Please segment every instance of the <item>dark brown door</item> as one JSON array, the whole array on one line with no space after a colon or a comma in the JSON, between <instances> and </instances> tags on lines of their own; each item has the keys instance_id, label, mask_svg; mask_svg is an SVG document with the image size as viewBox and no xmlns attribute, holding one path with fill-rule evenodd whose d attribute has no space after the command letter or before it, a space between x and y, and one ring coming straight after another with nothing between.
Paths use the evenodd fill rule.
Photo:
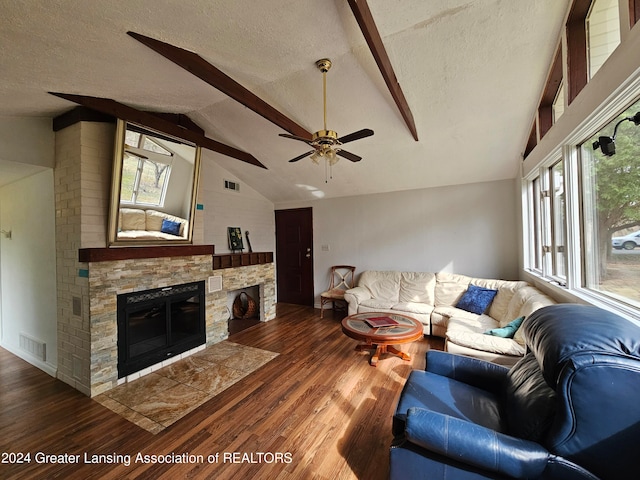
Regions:
<instances>
[{"instance_id":1,"label":"dark brown door","mask_svg":"<svg viewBox=\"0 0 640 480\"><path fill-rule=\"evenodd\" d=\"M299 209L275 210L276 236L276 262L277 292L278 302L289 303L301 305L313 306L314 300L313 273L313 243L312 208L301 208Z\"/></svg>"}]
</instances>

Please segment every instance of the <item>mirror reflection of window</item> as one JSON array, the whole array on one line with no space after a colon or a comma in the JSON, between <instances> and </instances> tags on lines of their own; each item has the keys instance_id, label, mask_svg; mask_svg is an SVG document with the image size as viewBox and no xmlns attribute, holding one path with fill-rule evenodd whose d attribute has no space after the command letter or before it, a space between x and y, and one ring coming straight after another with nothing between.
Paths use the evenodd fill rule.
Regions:
<instances>
[{"instance_id":1,"label":"mirror reflection of window","mask_svg":"<svg viewBox=\"0 0 640 480\"><path fill-rule=\"evenodd\" d=\"M121 193L120 197L121 203L132 205L147 205L163 207L169 177L171 170L171 165L163 162L159 162L133 155L125 151L123 160L122 173Z\"/></svg>"}]
</instances>

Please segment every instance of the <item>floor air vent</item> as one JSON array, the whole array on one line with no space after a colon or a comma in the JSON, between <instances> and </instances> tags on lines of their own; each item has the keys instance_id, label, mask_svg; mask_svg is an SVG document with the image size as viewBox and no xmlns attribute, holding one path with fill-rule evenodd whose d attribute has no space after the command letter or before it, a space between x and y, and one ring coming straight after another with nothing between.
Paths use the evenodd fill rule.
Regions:
<instances>
[{"instance_id":1,"label":"floor air vent","mask_svg":"<svg viewBox=\"0 0 640 480\"><path fill-rule=\"evenodd\" d=\"M46 344L43 342L23 333L19 333L19 344L21 349L26 352L33 356L39 360L46 361Z\"/></svg>"}]
</instances>

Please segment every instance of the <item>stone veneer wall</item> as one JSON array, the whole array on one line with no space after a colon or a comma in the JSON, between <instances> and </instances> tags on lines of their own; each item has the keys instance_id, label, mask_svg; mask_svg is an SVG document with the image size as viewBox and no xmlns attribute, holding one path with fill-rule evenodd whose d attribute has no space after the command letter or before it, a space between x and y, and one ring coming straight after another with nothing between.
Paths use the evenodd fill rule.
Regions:
<instances>
[{"instance_id":1,"label":"stone veneer wall","mask_svg":"<svg viewBox=\"0 0 640 480\"><path fill-rule=\"evenodd\" d=\"M208 255L195 255L191 256L95 262L88 263L89 275L91 342L91 379L90 396L98 395L116 386L118 381L117 368L117 295L120 294L204 280L206 282L210 275L221 275L223 279L223 291L205 294L206 336L206 343L210 345L228 338L228 320L229 316L226 305L227 291L258 284L264 284L263 304L265 321L275 318L275 269L273 263L212 271L212 257Z\"/></svg>"}]
</instances>

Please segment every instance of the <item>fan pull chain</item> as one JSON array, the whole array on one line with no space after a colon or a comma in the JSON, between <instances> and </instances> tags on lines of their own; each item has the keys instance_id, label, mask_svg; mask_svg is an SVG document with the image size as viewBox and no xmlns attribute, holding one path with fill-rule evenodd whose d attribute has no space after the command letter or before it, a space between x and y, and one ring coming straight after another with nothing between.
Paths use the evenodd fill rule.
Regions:
<instances>
[{"instance_id":1,"label":"fan pull chain","mask_svg":"<svg viewBox=\"0 0 640 480\"><path fill-rule=\"evenodd\" d=\"M325 183L328 183L328 179L333 179L332 172L333 164L328 160L330 159L325 158Z\"/></svg>"},{"instance_id":2,"label":"fan pull chain","mask_svg":"<svg viewBox=\"0 0 640 480\"><path fill-rule=\"evenodd\" d=\"M329 163L328 159L325 159L325 183L328 183L328 168Z\"/></svg>"}]
</instances>

